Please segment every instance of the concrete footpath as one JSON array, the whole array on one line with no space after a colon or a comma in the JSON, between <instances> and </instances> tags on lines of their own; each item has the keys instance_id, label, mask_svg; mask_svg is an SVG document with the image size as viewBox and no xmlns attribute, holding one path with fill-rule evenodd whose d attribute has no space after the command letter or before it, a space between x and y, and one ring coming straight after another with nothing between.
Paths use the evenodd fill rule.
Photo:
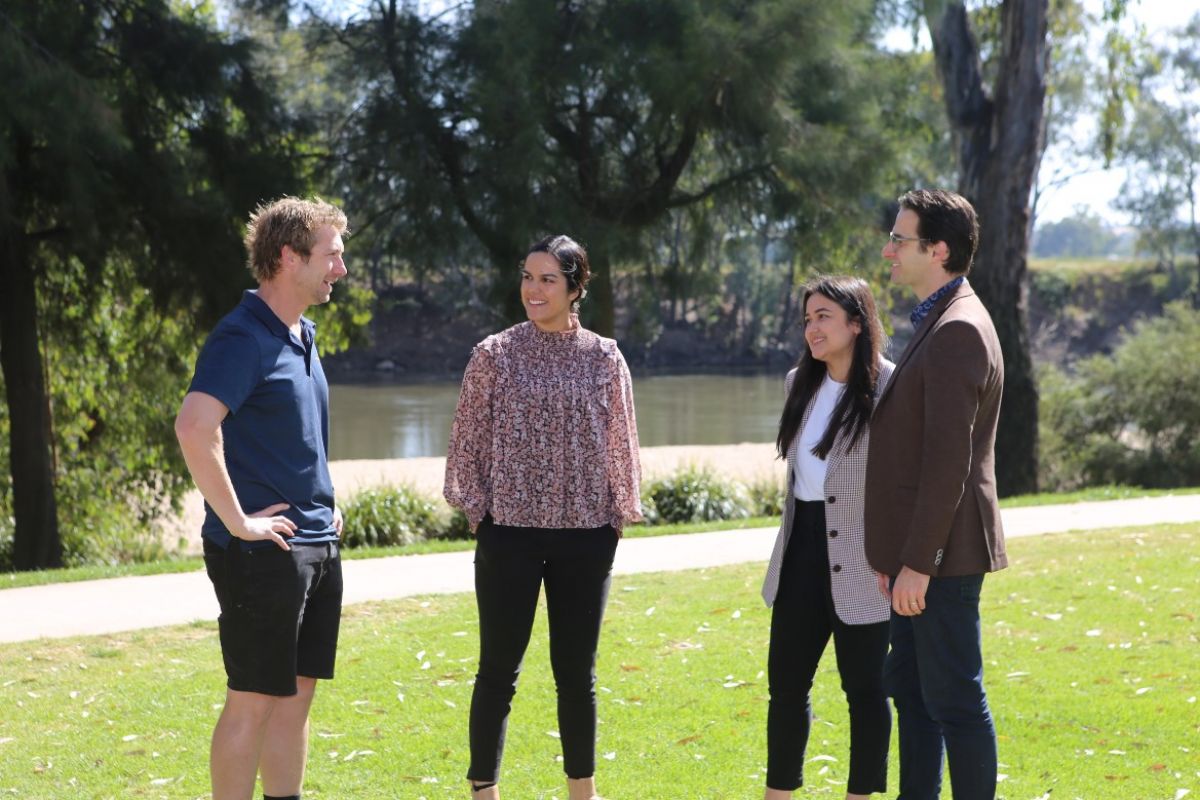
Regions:
<instances>
[{"instance_id":1,"label":"concrete footpath","mask_svg":"<svg viewBox=\"0 0 1200 800\"><path fill-rule=\"evenodd\" d=\"M0 590L0 642L101 634L215 619L219 611L209 582L203 571L99 580ZM1007 509L1002 514L1007 538L1058 532L1200 521L1200 494ZM613 573L624 574L692 569L768 560L777 528L752 529L629 539L619 545ZM346 604L430 594L465 592L473 590L472 551L344 561L345 600Z\"/></svg>"}]
</instances>

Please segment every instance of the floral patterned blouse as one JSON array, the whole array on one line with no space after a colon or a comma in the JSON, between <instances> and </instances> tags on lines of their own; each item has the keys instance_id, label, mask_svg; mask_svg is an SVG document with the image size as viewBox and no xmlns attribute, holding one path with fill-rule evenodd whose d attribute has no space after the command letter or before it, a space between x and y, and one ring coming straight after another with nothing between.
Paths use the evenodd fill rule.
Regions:
<instances>
[{"instance_id":1,"label":"floral patterned blouse","mask_svg":"<svg viewBox=\"0 0 1200 800\"><path fill-rule=\"evenodd\" d=\"M546 333L528 321L486 338L476 346L466 370L450 438L443 495L450 504L463 510L474 528L488 512L497 524L541 528L594 528L609 524L618 530L641 519L639 450L630 373L615 342L582 328L574 314L568 331Z\"/></svg>"}]
</instances>

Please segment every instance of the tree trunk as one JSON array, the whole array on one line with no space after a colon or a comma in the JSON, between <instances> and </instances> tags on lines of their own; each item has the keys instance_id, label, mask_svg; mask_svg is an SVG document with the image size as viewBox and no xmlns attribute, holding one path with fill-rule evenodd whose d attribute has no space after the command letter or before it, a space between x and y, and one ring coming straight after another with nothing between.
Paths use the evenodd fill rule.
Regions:
<instances>
[{"instance_id":1,"label":"tree trunk","mask_svg":"<svg viewBox=\"0 0 1200 800\"><path fill-rule=\"evenodd\" d=\"M1027 317L1027 256L1030 234L1030 196L1036 172L1043 127L1047 49L1047 0L1004 0L995 89L990 94L983 83L979 51L965 8L960 0L926 0L926 10L938 69L945 91L947 113L959 145L960 192L976 207L981 227L979 248L970 280L993 317L1004 355L1005 382L996 448L998 491L1003 497L1037 491L1038 437L1038 396L1029 349Z\"/></svg>"},{"instance_id":2,"label":"tree trunk","mask_svg":"<svg viewBox=\"0 0 1200 800\"><path fill-rule=\"evenodd\" d=\"M592 270L592 276L587 288L588 296L583 306L590 308L588 327L599 335L615 339L615 318L614 281L612 275L614 265L610 249L604 241L601 232L587 242L588 259Z\"/></svg>"},{"instance_id":3,"label":"tree trunk","mask_svg":"<svg viewBox=\"0 0 1200 800\"><path fill-rule=\"evenodd\" d=\"M25 237L11 228L0 235L0 245L6 257L0 260L0 285L6 287L0 293L0 368L3 372L9 419L9 452L15 526L13 562L18 571L62 566L62 546L58 526L51 456L48 403L38 336L36 284Z\"/></svg>"},{"instance_id":4,"label":"tree trunk","mask_svg":"<svg viewBox=\"0 0 1200 800\"><path fill-rule=\"evenodd\" d=\"M785 284L782 293L783 307L779 316L779 324L776 336L777 344L784 345L787 341L792 322L792 317L794 305L794 291L796 280L796 257L793 252L789 258Z\"/></svg>"}]
</instances>

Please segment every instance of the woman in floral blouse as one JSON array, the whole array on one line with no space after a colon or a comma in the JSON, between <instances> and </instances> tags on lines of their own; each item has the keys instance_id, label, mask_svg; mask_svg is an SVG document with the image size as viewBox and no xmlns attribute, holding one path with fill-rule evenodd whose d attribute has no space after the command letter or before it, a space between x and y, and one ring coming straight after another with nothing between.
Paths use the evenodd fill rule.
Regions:
<instances>
[{"instance_id":1,"label":"woman in floral blouse","mask_svg":"<svg viewBox=\"0 0 1200 800\"><path fill-rule=\"evenodd\" d=\"M469 715L471 762L468 774L475 800L499 799L498 780L508 714L534 619L541 583L546 589L551 661L558 694L558 722L570 800L595 799L596 654L616 546L623 527L641 519L639 453L630 374L616 343L580 327L576 313L591 272L584 248L561 234L541 240L531 248L521 267L521 299L529 320L487 338L476 346L465 373L449 445L444 494L450 504L464 511L476 535L475 580L480 622L480 661Z\"/></svg>"}]
</instances>

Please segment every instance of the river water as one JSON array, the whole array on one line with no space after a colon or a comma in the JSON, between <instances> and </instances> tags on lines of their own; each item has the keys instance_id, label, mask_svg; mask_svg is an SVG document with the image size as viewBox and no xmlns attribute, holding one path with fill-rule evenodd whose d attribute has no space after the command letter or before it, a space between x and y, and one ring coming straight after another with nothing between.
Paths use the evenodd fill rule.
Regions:
<instances>
[{"instance_id":1,"label":"river water","mask_svg":"<svg viewBox=\"0 0 1200 800\"><path fill-rule=\"evenodd\" d=\"M639 438L642 446L727 444L774 441L783 399L783 375L701 375L633 376ZM331 458L335 460L444 456L459 390L457 381L409 385L331 385Z\"/></svg>"}]
</instances>

